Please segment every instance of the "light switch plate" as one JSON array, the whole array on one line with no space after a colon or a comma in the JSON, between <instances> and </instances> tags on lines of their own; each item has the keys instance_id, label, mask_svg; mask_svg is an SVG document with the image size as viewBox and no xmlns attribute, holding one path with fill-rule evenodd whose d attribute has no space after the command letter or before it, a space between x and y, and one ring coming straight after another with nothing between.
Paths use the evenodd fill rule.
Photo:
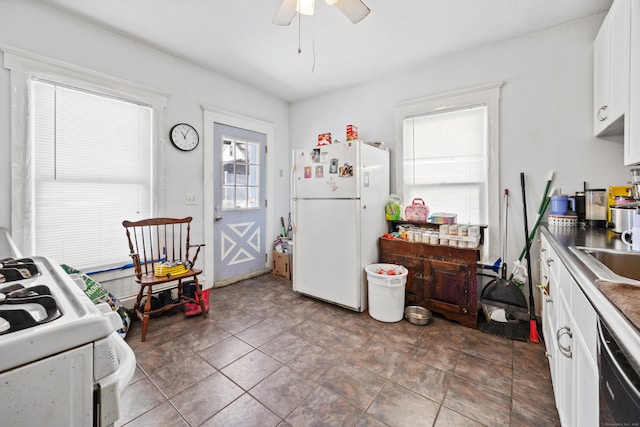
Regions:
<instances>
[{"instance_id":1,"label":"light switch plate","mask_svg":"<svg viewBox=\"0 0 640 427\"><path fill-rule=\"evenodd\" d=\"M191 193L186 193L185 198L185 205L197 205L198 203L197 197L195 194Z\"/></svg>"}]
</instances>

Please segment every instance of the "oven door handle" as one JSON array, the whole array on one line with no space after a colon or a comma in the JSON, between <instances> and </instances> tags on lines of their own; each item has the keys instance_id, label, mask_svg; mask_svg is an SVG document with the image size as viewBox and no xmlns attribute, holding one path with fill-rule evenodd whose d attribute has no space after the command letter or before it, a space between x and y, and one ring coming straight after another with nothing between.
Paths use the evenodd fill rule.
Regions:
<instances>
[{"instance_id":1,"label":"oven door handle","mask_svg":"<svg viewBox=\"0 0 640 427\"><path fill-rule=\"evenodd\" d=\"M120 418L120 399L135 372L136 366L136 359L135 354L129 345L119 336L117 332L113 332L107 338L113 347L118 364L116 370L107 376L96 381L98 383L93 386L97 389L94 393L98 393L97 402L99 405L98 411L99 421L98 425L111 425Z\"/></svg>"}]
</instances>

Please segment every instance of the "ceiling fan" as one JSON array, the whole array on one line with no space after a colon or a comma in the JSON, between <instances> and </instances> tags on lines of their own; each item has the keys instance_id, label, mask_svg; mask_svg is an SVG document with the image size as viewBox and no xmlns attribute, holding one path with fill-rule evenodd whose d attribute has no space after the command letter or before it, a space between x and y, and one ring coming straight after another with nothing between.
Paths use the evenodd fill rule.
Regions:
<instances>
[{"instance_id":1,"label":"ceiling fan","mask_svg":"<svg viewBox=\"0 0 640 427\"><path fill-rule=\"evenodd\" d=\"M276 25L286 26L290 24L297 13L308 15L314 15L314 0L283 0L271 22ZM359 22L363 19L370 13L370 9L360 0L324 0L329 5L334 5L349 19L355 24Z\"/></svg>"}]
</instances>

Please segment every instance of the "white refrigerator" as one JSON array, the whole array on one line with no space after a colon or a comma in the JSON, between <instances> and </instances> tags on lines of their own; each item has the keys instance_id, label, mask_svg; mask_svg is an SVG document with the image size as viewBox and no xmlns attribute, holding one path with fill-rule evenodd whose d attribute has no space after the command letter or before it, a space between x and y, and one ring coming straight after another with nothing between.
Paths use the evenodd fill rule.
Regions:
<instances>
[{"instance_id":1,"label":"white refrigerator","mask_svg":"<svg viewBox=\"0 0 640 427\"><path fill-rule=\"evenodd\" d=\"M350 141L293 151L292 189L293 261L293 287L294 291L361 312L367 309L367 282L365 266L378 262L378 238L387 231L384 209L389 193L389 151L359 141Z\"/></svg>"}]
</instances>

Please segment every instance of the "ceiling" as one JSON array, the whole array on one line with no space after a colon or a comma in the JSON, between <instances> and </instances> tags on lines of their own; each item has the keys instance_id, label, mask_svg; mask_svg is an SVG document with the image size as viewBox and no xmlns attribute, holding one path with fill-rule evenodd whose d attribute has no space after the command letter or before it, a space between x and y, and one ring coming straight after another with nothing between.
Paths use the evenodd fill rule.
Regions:
<instances>
[{"instance_id":1,"label":"ceiling","mask_svg":"<svg viewBox=\"0 0 640 427\"><path fill-rule=\"evenodd\" d=\"M271 25L271 20L282 0L36 0L230 78L292 102L384 77L462 52L546 29L608 10L613 0L363 0L372 11L362 22L353 25L336 7L326 5L324 0L316 0L316 16L296 17L289 27Z\"/></svg>"}]
</instances>

